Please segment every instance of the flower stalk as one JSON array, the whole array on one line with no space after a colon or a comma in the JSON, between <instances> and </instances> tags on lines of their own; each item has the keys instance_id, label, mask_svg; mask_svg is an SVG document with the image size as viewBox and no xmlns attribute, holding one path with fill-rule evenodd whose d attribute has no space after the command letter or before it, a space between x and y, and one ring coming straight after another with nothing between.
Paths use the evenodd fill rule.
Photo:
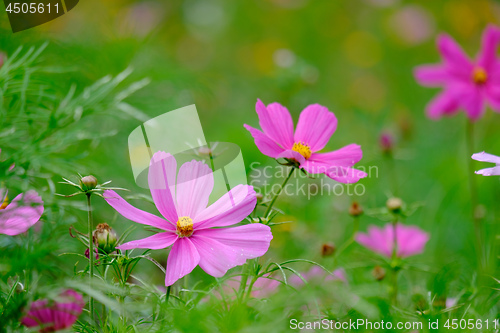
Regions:
<instances>
[{"instance_id":1,"label":"flower stalk","mask_svg":"<svg viewBox=\"0 0 500 333\"><path fill-rule=\"evenodd\" d=\"M284 180L279 189L275 194L273 198L269 204L266 211L264 215L265 218L267 218L272 210L272 208L275 202L281 193L283 189L286 185L291 177L295 169L295 167L292 167L286 179Z\"/></svg>"},{"instance_id":2,"label":"flower stalk","mask_svg":"<svg viewBox=\"0 0 500 333\"><path fill-rule=\"evenodd\" d=\"M89 266L90 264L89 273L89 281L90 289L93 290L93 285L92 281L94 273L94 253L93 230L92 210L91 203L91 192L86 193L87 200L88 220L89 254L90 252L89 259ZM90 317L93 322L94 319L94 301L92 296L90 296L89 303L89 307Z\"/></svg>"}]
</instances>

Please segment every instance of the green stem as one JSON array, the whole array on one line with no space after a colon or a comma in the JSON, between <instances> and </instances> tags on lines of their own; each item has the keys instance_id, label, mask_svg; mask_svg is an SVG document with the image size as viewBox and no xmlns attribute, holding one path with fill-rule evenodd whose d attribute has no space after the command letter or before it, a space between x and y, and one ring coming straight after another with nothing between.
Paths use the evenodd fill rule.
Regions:
<instances>
[{"instance_id":1,"label":"green stem","mask_svg":"<svg viewBox=\"0 0 500 333\"><path fill-rule=\"evenodd\" d=\"M88 220L89 254L89 262L90 266L89 271L89 279L90 289L93 290L93 284L92 282L94 274L94 251L93 234L92 236L93 230L92 212L91 201L91 193L86 193L87 199ZM94 320L94 301L92 296L90 296L89 303L89 307L90 317L93 322Z\"/></svg>"},{"instance_id":2,"label":"green stem","mask_svg":"<svg viewBox=\"0 0 500 333\"><path fill-rule=\"evenodd\" d=\"M165 301L168 306L168 304L171 291L171 286L169 286L167 287L166 296L166 301Z\"/></svg>"},{"instance_id":3,"label":"green stem","mask_svg":"<svg viewBox=\"0 0 500 333\"><path fill-rule=\"evenodd\" d=\"M266 217L267 218L272 209L273 206L275 202L281 193L284 187L287 183L291 177L295 169L296 168L292 167L287 177L284 181L281 186L277 192L274 196L267 209L264 215L264 217Z\"/></svg>"},{"instance_id":4,"label":"green stem","mask_svg":"<svg viewBox=\"0 0 500 333\"><path fill-rule=\"evenodd\" d=\"M476 211L478 206L478 201L476 180L474 170L474 162L471 157L475 153L474 144L474 123L468 119L467 123L466 136L468 156L467 155L468 167L469 188L471 196L471 204L472 218L474 226L475 235L476 239L476 248L478 259L478 264L481 269L482 266L482 253L481 238L482 240L481 231L481 220Z\"/></svg>"},{"instance_id":5,"label":"green stem","mask_svg":"<svg viewBox=\"0 0 500 333\"><path fill-rule=\"evenodd\" d=\"M354 243L356 235L359 229L359 216L354 216L353 219L353 231L351 237L345 242L342 245L335 253L334 258L334 262L336 265L337 259L350 245Z\"/></svg>"}]
</instances>

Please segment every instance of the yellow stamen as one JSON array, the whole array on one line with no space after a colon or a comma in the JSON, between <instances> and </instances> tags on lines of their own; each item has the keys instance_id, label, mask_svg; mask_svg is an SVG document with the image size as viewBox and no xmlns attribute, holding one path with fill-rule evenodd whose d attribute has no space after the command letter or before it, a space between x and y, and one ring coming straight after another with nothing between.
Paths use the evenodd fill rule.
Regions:
<instances>
[{"instance_id":1,"label":"yellow stamen","mask_svg":"<svg viewBox=\"0 0 500 333\"><path fill-rule=\"evenodd\" d=\"M3 209L5 209L8 205L8 197L6 196L3 203L0 205L0 210Z\"/></svg>"},{"instance_id":2,"label":"yellow stamen","mask_svg":"<svg viewBox=\"0 0 500 333\"><path fill-rule=\"evenodd\" d=\"M308 145L301 142L297 142L293 144L292 150L297 152L301 154L305 159L309 159L312 154L312 152L309 146Z\"/></svg>"},{"instance_id":3,"label":"yellow stamen","mask_svg":"<svg viewBox=\"0 0 500 333\"><path fill-rule=\"evenodd\" d=\"M180 237L188 237L192 235L193 231L193 221L190 217L184 216L185 217L180 217L178 221L177 222L177 235Z\"/></svg>"},{"instance_id":4,"label":"yellow stamen","mask_svg":"<svg viewBox=\"0 0 500 333\"><path fill-rule=\"evenodd\" d=\"M472 75L473 82L479 85L486 83L488 79L488 75L486 71L482 68L480 67L478 67L474 69Z\"/></svg>"}]
</instances>

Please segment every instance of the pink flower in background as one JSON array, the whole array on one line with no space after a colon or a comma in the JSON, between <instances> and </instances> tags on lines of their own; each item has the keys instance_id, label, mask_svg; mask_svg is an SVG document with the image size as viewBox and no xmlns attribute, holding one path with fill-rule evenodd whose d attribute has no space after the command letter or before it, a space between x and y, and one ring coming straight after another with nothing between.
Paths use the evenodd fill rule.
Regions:
<instances>
[{"instance_id":1,"label":"pink flower in background","mask_svg":"<svg viewBox=\"0 0 500 333\"><path fill-rule=\"evenodd\" d=\"M480 174L484 176L489 176L500 175L500 157L490 154L483 152L479 153L477 153L472 155L472 159L483 162L487 162L494 163L497 165L495 167L487 168L479 170L474 173L479 174Z\"/></svg>"},{"instance_id":2,"label":"pink flower in background","mask_svg":"<svg viewBox=\"0 0 500 333\"><path fill-rule=\"evenodd\" d=\"M301 273L301 276L309 283L316 282L320 283L328 281L338 281L347 282L345 271L342 269L338 269L330 274L325 271L321 267L314 265L310 270L304 273ZM300 287L305 284L303 280L298 276L294 274L289 279L289 284L295 287Z\"/></svg>"},{"instance_id":3,"label":"pink flower in background","mask_svg":"<svg viewBox=\"0 0 500 333\"><path fill-rule=\"evenodd\" d=\"M28 313L22 320L22 324L27 327L38 329L39 332L52 332L62 330L71 327L79 317L85 304L81 295L73 290L67 290L58 296L56 300L52 301L46 300L38 300L32 303Z\"/></svg>"},{"instance_id":4,"label":"pink flower in background","mask_svg":"<svg viewBox=\"0 0 500 333\"><path fill-rule=\"evenodd\" d=\"M408 226L398 223L396 226L397 257L406 257L422 253L426 244L429 239L429 234L414 226ZM375 226L369 226L367 234L363 233L358 233L356 236L356 241L362 245L373 251L390 258L392 255L394 243L394 238L393 225L389 222L383 229Z\"/></svg>"},{"instance_id":5,"label":"pink flower in background","mask_svg":"<svg viewBox=\"0 0 500 333\"><path fill-rule=\"evenodd\" d=\"M129 242L116 247L122 251L136 248L163 249L173 244L167 263L165 285L170 286L180 278L188 274L198 265L207 273L215 277L221 277L231 268L244 263L248 259L260 257L267 252L272 238L270 227L256 223L227 228L240 222L252 212L256 204L256 194L252 186L244 185L236 186L214 203L207 207L214 184L213 172L205 163L194 160L183 164L177 174L177 162L173 156L164 152L157 152L151 160L148 177L148 182L155 205L163 216L163 218L135 208L113 191L105 191L104 196L107 202L127 219L163 230L162 232L143 239Z\"/></svg>"},{"instance_id":6,"label":"pink flower in background","mask_svg":"<svg viewBox=\"0 0 500 333\"><path fill-rule=\"evenodd\" d=\"M273 158L286 158L295 162L301 168L312 174L325 174L336 181L344 183L353 183L367 176L365 172L351 168L362 159L362 151L359 145L351 144L333 152L317 153L324 148L337 127L337 120L334 114L325 107L317 104L310 105L301 112L297 126L294 133L294 125L291 115L287 109L278 103L273 103L266 106L258 99L256 109L262 131L245 124L245 128L251 133L259 150L264 154Z\"/></svg>"},{"instance_id":7,"label":"pink flower in background","mask_svg":"<svg viewBox=\"0 0 500 333\"><path fill-rule=\"evenodd\" d=\"M394 137L391 133L387 132L382 132L379 139L379 144L381 148L384 153L389 153L393 150L394 144Z\"/></svg>"},{"instance_id":8,"label":"pink flower in background","mask_svg":"<svg viewBox=\"0 0 500 333\"><path fill-rule=\"evenodd\" d=\"M264 277L259 277L255 282L252 287L251 296L255 298L265 298L276 292L277 289L281 283L277 280ZM232 278L225 281L222 287L225 294L234 296L239 291L241 280L241 275L236 277ZM251 282L251 278L248 278L247 283L247 287ZM216 296L220 297L220 293L214 290Z\"/></svg>"},{"instance_id":9,"label":"pink flower in background","mask_svg":"<svg viewBox=\"0 0 500 333\"><path fill-rule=\"evenodd\" d=\"M426 65L417 67L415 71L415 77L421 85L433 87L443 87L443 91L427 106L427 114L429 118L437 119L443 116L455 114L460 108L464 109L471 120L477 120L483 115L487 103L496 111L500 113L500 65L496 55L498 46L500 42L500 29L490 24L483 33L481 50L475 60L470 60L467 56L451 37L445 34L438 36L437 45L443 59L443 64L437 65Z\"/></svg>"},{"instance_id":10,"label":"pink flower in background","mask_svg":"<svg viewBox=\"0 0 500 333\"><path fill-rule=\"evenodd\" d=\"M12 236L26 232L31 227L40 220L40 218L44 211L43 202L40 196L34 191L29 191L18 195L9 203L6 190L0 189L0 234L4 234Z\"/></svg>"}]
</instances>

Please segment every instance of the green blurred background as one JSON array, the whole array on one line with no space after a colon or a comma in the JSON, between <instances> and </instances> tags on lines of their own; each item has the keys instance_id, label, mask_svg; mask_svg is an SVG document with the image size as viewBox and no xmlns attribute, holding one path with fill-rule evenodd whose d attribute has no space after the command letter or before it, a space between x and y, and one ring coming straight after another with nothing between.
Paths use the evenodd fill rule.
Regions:
<instances>
[{"instance_id":1,"label":"green blurred background","mask_svg":"<svg viewBox=\"0 0 500 333\"><path fill-rule=\"evenodd\" d=\"M352 232L352 219L348 214L349 205L356 199L367 210L383 206L389 196L401 196L407 203L422 202L423 206L405 222L416 225L432 234L424 254L411 259L430 269L404 278L407 294L432 288L436 274L445 270L449 276L448 294L456 294L471 286L476 277L467 164L470 157L465 146L465 117L463 113L437 122L425 118L424 107L438 91L417 86L412 74L414 66L441 61L435 46L435 37L443 31L452 35L472 57L479 48L481 32L488 23L497 23L500 17L500 3L486 0L445 0L423 1L384 0L314 1L310 0L204 1L154 1L82 0L72 11L54 21L12 35L5 11L0 14L0 49L9 55L21 45L31 46L50 41L42 56L44 63L72 68L68 73L51 75L52 84L65 92L75 83L79 90L107 74L116 75L130 65L134 70L127 83L147 77L152 82L126 100L149 117L195 103L208 140L233 142L241 146L247 167L253 162L274 165L274 161L260 153L242 124L259 125L254 107L257 97L265 103L278 102L288 107L296 121L301 110L310 103L326 105L338 117L338 129L324 150L333 150L354 142L362 146L364 156L359 165L378 167L378 177L360 180L367 192L361 197L325 195L308 199L301 195L279 198L278 205L286 214L279 219L293 223L273 229L274 239L265 259L282 260L300 257L315 260L330 268L335 267L331 259L320 257L321 245L326 242L341 244ZM129 161L127 136L142 122L136 119L121 120L103 115L78 124L80 130L97 129L114 135L99 141L89 139L63 153L79 165L75 172L95 174L102 181L113 180L113 185L128 188L134 193L148 193L135 185ZM372 285L370 271L377 262L372 253L355 244L339 261L351 280L354 294L363 292ZM485 209L484 234L498 234L500 187L498 177L477 177L480 201ZM475 150L500 155L500 115L490 111L476 125ZM108 221L121 233L131 224L100 200L96 200L96 222ZM384 130L395 137L394 167L379 148L379 137ZM498 276L495 252L488 252L491 260L487 275ZM384 224L373 217L362 216L360 230L365 231L368 224ZM138 201L132 203L156 213L153 205ZM76 225L83 231L86 217L83 211ZM155 256L165 262L166 254L155 250ZM164 278L156 270L155 282L161 284ZM211 281L198 268L196 276ZM72 174L62 174L52 177L57 181ZM496 252L494 244L486 244L487 249ZM142 231L136 230L131 237L137 239ZM476 163L476 170L488 165ZM70 191L59 187L58 192ZM319 181L300 179L309 183ZM84 157L78 153L88 151Z\"/></svg>"}]
</instances>

